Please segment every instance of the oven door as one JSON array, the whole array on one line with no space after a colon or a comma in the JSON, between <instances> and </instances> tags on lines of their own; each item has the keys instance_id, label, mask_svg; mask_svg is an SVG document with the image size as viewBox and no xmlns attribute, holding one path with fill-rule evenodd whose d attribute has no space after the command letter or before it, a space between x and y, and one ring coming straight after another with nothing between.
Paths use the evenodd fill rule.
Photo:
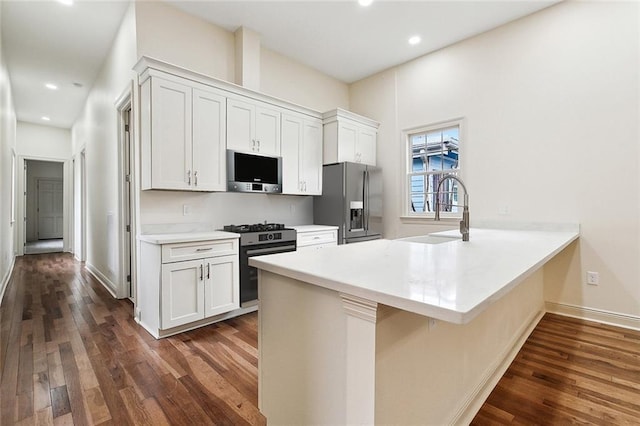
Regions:
<instances>
[{"instance_id":1,"label":"oven door","mask_svg":"<svg viewBox=\"0 0 640 426\"><path fill-rule=\"evenodd\" d=\"M248 261L250 257L287 252L296 251L296 241L289 242L280 242L240 247L240 300L241 306L248 302L254 301L258 299L258 288L257 290L258 276L257 269L248 265Z\"/></svg>"}]
</instances>

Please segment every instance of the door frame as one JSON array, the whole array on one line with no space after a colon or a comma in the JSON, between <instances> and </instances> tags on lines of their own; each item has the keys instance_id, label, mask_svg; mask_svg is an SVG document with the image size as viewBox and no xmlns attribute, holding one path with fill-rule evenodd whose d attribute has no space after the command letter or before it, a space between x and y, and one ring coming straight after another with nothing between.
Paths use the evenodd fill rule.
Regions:
<instances>
[{"instance_id":1,"label":"door frame","mask_svg":"<svg viewBox=\"0 0 640 426\"><path fill-rule=\"evenodd\" d=\"M36 156L20 155L18 158L17 169L21 172L17 173L18 179L18 195L17 230L17 256L23 256L26 242L26 192L27 186L25 168L27 161L42 161L63 163L63 252L70 252L70 231L71 225L70 218L70 211L72 207L73 199L70 195L73 187L73 178L70 176L71 162L70 158L52 157L42 157Z\"/></svg>"},{"instance_id":2,"label":"door frame","mask_svg":"<svg viewBox=\"0 0 640 426\"><path fill-rule=\"evenodd\" d=\"M117 112L118 158L118 231L119 263L120 263L118 284L116 294L117 298L129 298L135 303L136 298L137 232L137 208L138 204L136 180L135 155L135 141L136 134L134 102L134 82L132 81L116 100L115 107ZM129 172L129 179L125 179L127 168ZM127 230L127 218L131 229ZM128 133L128 148L127 145L127 131Z\"/></svg>"}]
</instances>

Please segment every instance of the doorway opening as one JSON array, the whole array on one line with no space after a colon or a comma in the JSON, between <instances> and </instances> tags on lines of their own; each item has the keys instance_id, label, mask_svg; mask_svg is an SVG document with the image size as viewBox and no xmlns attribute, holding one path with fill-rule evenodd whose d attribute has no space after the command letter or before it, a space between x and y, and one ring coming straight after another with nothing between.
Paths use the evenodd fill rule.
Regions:
<instances>
[{"instance_id":1,"label":"doorway opening","mask_svg":"<svg viewBox=\"0 0 640 426\"><path fill-rule=\"evenodd\" d=\"M64 251L64 163L56 161L33 160L25 159L24 164L24 215L23 246L24 254L31 254L60 252Z\"/></svg>"}]
</instances>

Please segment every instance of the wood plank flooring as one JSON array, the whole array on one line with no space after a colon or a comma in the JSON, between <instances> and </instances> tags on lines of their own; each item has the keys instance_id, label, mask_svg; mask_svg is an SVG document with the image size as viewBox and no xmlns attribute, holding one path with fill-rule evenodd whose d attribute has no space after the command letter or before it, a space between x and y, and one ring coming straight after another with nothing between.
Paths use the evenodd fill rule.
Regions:
<instances>
[{"instance_id":1,"label":"wood plank flooring","mask_svg":"<svg viewBox=\"0 0 640 426\"><path fill-rule=\"evenodd\" d=\"M43 254L17 258L13 276L0 309L0 425L161 425L165 424L186 425L263 425L267 422L257 409L257 314L252 314L157 341L133 321L131 302L113 299L69 254ZM538 325L473 421L474 425L499 424L556 424L640 425L640 332L548 314Z\"/></svg>"},{"instance_id":2,"label":"wood plank flooring","mask_svg":"<svg viewBox=\"0 0 640 426\"><path fill-rule=\"evenodd\" d=\"M612 425L640 425L640 332L547 313L530 336L473 421L472 425L507 424L541 424L554 425L577 424Z\"/></svg>"},{"instance_id":3,"label":"wood plank flooring","mask_svg":"<svg viewBox=\"0 0 640 426\"><path fill-rule=\"evenodd\" d=\"M267 422L257 409L257 314L251 314L157 341L132 320L132 303L126 300L116 300L68 254L43 254L17 258L13 276L0 309L0 424L5 425L47 424L104 425L210 425L263 425Z\"/></svg>"}]
</instances>

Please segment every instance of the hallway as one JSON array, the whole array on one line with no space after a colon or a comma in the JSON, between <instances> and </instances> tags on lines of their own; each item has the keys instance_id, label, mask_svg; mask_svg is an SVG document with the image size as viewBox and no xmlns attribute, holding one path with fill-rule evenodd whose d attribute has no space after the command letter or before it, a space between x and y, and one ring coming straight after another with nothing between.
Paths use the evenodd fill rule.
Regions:
<instances>
[{"instance_id":1,"label":"hallway","mask_svg":"<svg viewBox=\"0 0 640 426\"><path fill-rule=\"evenodd\" d=\"M112 424L116 425L139 424L159 425L164 424L265 424L257 408L257 313L157 341L133 321L131 301L114 299L70 254L42 254L17 258L13 276L0 309L1 412L3 425L24 424Z\"/></svg>"},{"instance_id":2,"label":"hallway","mask_svg":"<svg viewBox=\"0 0 640 426\"><path fill-rule=\"evenodd\" d=\"M49 239L51 240L46 240L28 241L25 245L24 254L33 254L54 253L63 252L63 239Z\"/></svg>"}]
</instances>

